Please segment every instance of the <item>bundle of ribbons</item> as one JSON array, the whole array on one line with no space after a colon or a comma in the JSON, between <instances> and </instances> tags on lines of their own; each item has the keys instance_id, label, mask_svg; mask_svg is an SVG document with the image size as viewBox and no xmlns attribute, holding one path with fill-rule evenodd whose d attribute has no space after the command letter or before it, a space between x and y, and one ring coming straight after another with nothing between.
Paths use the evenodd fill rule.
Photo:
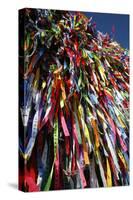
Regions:
<instances>
[{"instance_id":1,"label":"bundle of ribbons","mask_svg":"<svg viewBox=\"0 0 133 200\"><path fill-rule=\"evenodd\" d=\"M120 186L129 185L129 50L122 48L108 33L104 34L96 29L91 17L89 18L80 12L74 12L53 10L33 9L23 9L19 11L19 112L19 189L27 192L38 191L103 187Z\"/></svg>"}]
</instances>

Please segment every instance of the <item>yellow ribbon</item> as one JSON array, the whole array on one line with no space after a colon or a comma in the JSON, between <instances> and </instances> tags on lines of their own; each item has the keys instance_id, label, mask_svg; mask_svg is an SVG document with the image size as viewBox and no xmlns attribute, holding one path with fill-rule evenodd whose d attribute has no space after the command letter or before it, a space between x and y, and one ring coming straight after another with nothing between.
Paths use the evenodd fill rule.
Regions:
<instances>
[{"instance_id":1,"label":"yellow ribbon","mask_svg":"<svg viewBox=\"0 0 133 200\"><path fill-rule=\"evenodd\" d=\"M79 115L80 120L81 118L81 122L84 134L88 141L89 146L91 149L91 145L90 134L88 128L83 118L84 115L82 105L81 107L81 103L78 107Z\"/></svg>"},{"instance_id":2,"label":"yellow ribbon","mask_svg":"<svg viewBox=\"0 0 133 200\"><path fill-rule=\"evenodd\" d=\"M94 118L93 119L92 117L91 122L93 129L95 137L95 145L97 149L100 145L99 138L98 128L96 122Z\"/></svg>"},{"instance_id":3,"label":"yellow ribbon","mask_svg":"<svg viewBox=\"0 0 133 200\"><path fill-rule=\"evenodd\" d=\"M107 187L111 187L112 186L112 182L111 171L109 163L108 158L106 158L106 162L107 170Z\"/></svg>"}]
</instances>

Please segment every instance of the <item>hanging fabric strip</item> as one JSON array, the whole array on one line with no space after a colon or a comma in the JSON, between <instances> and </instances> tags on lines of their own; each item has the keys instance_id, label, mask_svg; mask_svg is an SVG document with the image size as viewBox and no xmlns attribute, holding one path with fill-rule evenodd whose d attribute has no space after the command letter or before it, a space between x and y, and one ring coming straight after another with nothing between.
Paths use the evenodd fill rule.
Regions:
<instances>
[{"instance_id":1,"label":"hanging fabric strip","mask_svg":"<svg viewBox=\"0 0 133 200\"><path fill-rule=\"evenodd\" d=\"M85 188L87 185L86 180L84 175L83 170L80 166L79 162L77 160L77 165L78 167L81 180L82 184L82 188Z\"/></svg>"},{"instance_id":2,"label":"hanging fabric strip","mask_svg":"<svg viewBox=\"0 0 133 200\"><path fill-rule=\"evenodd\" d=\"M55 161L55 163L54 168L55 166L54 171L54 188L55 190L59 190L60 188L60 178L59 165L60 162L59 157L59 152L57 149L57 155Z\"/></svg>"},{"instance_id":3,"label":"hanging fabric strip","mask_svg":"<svg viewBox=\"0 0 133 200\"><path fill-rule=\"evenodd\" d=\"M95 144L96 148L99 148L100 144L99 139L99 135L97 126L96 122L94 118L91 118L91 122L93 129L95 137Z\"/></svg>"},{"instance_id":4,"label":"hanging fabric strip","mask_svg":"<svg viewBox=\"0 0 133 200\"><path fill-rule=\"evenodd\" d=\"M58 119L57 114L54 122L54 160L52 166L51 171L46 184L44 188L45 191L48 191L50 188L52 180L54 167L55 162L57 153L58 143Z\"/></svg>"},{"instance_id":5,"label":"hanging fabric strip","mask_svg":"<svg viewBox=\"0 0 133 200\"><path fill-rule=\"evenodd\" d=\"M82 129L85 136L88 142L89 146L89 150L91 153L91 148L92 150L91 145L90 134L87 126L84 120L83 114L84 116L83 112L83 109L81 105L81 103L78 107L79 114L79 118L81 121Z\"/></svg>"},{"instance_id":6,"label":"hanging fabric strip","mask_svg":"<svg viewBox=\"0 0 133 200\"><path fill-rule=\"evenodd\" d=\"M46 111L45 115L40 125L39 130L43 129L42 128L47 122L49 118L50 113L52 106L53 105L49 105L49 106Z\"/></svg>"},{"instance_id":7,"label":"hanging fabric strip","mask_svg":"<svg viewBox=\"0 0 133 200\"><path fill-rule=\"evenodd\" d=\"M30 155L31 157L32 150L34 146L36 137L38 132L38 117L39 115L38 110L37 110L33 120L32 129L32 133L31 138L30 138L27 146L25 150L24 157L25 159L29 159Z\"/></svg>"},{"instance_id":8,"label":"hanging fabric strip","mask_svg":"<svg viewBox=\"0 0 133 200\"><path fill-rule=\"evenodd\" d=\"M118 159L117 159L115 150L111 142L107 133L105 131L105 135L108 145L108 147L112 156L112 158L114 162L117 172L120 172L120 168L118 163Z\"/></svg>"},{"instance_id":9,"label":"hanging fabric strip","mask_svg":"<svg viewBox=\"0 0 133 200\"><path fill-rule=\"evenodd\" d=\"M98 151L96 151L96 153L98 161L100 172L103 184L104 187L108 186L107 185L105 176L104 171L101 160L100 156Z\"/></svg>"},{"instance_id":10,"label":"hanging fabric strip","mask_svg":"<svg viewBox=\"0 0 133 200\"><path fill-rule=\"evenodd\" d=\"M63 115L63 114L62 110L60 113L61 117L61 122L64 134L66 137L70 136L67 126L65 119Z\"/></svg>"},{"instance_id":11,"label":"hanging fabric strip","mask_svg":"<svg viewBox=\"0 0 133 200\"><path fill-rule=\"evenodd\" d=\"M79 158L79 149L78 136L76 126L76 124L74 120L74 116L72 122L73 123L73 125L72 123L73 129L72 130L75 143L76 147L77 155Z\"/></svg>"},{"instance_id":12,"label":"hanging fabric strip","mask_svg":"<svg viewBox=\"0 0 133 200\"><path fill-rule=\"evenodd\" d=\"M89 165L90 163L89 157L88 154L89 154L87 144L85 142L84 136L82 136L83 148L84 159L85 165Z\"/></svg>"},{"instance_id":13,"label":"hanging fabric strip","mask_svg":"<svg viewBox=\"0 0 133 200\"><path fill-rule=\"evenodd\" d=\"M106 158L106 162L107 172L106 171L107 175L107 186L110 187L112 186L112 178L111 171L109 163L108 158Z\"/></svg>"}]
</instances>

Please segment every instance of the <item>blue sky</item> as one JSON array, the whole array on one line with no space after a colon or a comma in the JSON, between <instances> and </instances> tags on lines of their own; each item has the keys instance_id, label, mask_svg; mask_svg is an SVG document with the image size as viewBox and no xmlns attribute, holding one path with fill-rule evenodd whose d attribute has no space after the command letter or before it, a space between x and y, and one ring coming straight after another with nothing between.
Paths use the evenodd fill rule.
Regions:
<instances>
[{"instance_id":1,"label":"blue sky","mask_svg":"<svg viewBox=\"0 0 133 200\"><path fill-rule=\"evenodd\" d=\"M115 28L115 32L114 39L119 43L120 43L122 47L129 49L129 15L121 14L113 14L99 13L85 12L84 14L88 17L93 17L93 22L96 22L96 29L104 33L108 32L107 33L111 34L113 25Z\"/></svg>"}]
</instances>

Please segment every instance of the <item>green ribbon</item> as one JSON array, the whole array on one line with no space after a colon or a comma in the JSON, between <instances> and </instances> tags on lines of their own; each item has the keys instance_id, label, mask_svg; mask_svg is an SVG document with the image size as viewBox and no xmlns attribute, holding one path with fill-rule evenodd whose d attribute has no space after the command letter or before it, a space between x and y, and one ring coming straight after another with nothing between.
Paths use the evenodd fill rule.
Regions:
<instances>
[{"instance_id":1,"label":"green ribbon","mask_svg":"<svg viewBox=\"0 0 133 200\"><path fill-rule=\"evenodd\" d=\"M54 123L54 160L52 165L51 172L50 173L46 184L44 190L47 191L49 190L51 185L53 174L54 167L54 163L56 158L58 145L58 119L57 115L56 115Z\"/></svg>"}]
</instances>

